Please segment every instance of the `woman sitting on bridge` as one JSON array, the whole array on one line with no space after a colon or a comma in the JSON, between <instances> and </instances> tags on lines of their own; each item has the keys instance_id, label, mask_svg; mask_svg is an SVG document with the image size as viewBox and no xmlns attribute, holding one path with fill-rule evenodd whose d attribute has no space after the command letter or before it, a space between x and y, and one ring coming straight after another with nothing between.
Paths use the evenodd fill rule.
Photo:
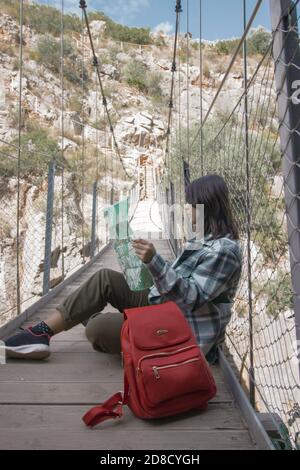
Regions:
<instances>
[{"instance_id":1,"label":"woman sitting on bridge","mask_svg":"<svg viewBox=\"0 0 300 470\"><path fill-rule=\"evenodd\" d=\"M231 316L231 308L241 274L242 258L237 227L233 219L229 201L229 193L225 181L218 175L209 175L193 181L188 187L186 194L187 203L193 206L193 224L196 223L196 204L204 204L204 236L201 240L193 239L188 242L183 252L172 265L164 260L156 251L152 243L141 239L133 242L136 253L149 270L153 278L153 287L140 292L131 292L123 274L109 269L101 269L73 293L45 320L5 341L7 356L28 359L44 359L50 355L50 337L87 321L86 335L95 350L115 354L121 352L120 333L124 318L122 312L127 308L142 307L151 304L158 304L171 300L176 302L186 317L204 353L213 363L217 346L224 342L225 330ZM108 302L120 312L101 314Z\"/></svg>"}]
</instances>

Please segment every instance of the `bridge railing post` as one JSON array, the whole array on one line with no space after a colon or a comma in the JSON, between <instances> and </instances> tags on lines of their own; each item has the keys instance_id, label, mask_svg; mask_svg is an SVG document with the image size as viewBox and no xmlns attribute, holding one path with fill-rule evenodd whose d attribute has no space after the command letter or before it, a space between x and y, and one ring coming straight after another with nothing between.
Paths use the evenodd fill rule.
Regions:
<instances>
[{"instance_id":1,"label":"bridge railing post","mask_svg":"<svg viewBox=\"0 0 300 470\"><path fill-rule=\"evenodd\" d=\"M48 171L48 180L47 199L46 218L45 239L44 262L43 290L43 295L47 294L50 289L50 281L51 263L52 241L53 212L54 198L55 171L55 163L54 161L49 164Z\"/></svg>"},{"instance_id":2,"label":"bridge railing post","mask_svg":"<svg viewBox=\"0 0 300 470\"><path fill-rule=\"evenodd\" d=\"M96 242L96 224L97 204L97 199L98 187L97 182L94 182L93 187L92 206L92 210L91 231L91 237L90 254L90 258L92 258L95 256Z\"/></svg>"},{"instance_id":3,"label":"bridge railing post","mask_svg":"<svg viewBox=\"0 0 300 470\"><path fill-rule=\"evenodd\" d=\"M299 97L300 77L300 53L297 14L294 2L287 0L270 0L270 7L272 22L272 27L274 34L273 54L275 62L275 72L277 92L281 147L283 155L283 171L289 248L293 291L294 295L294 306L297 342L297 357L299 365L300 325L300 135L299 131L300 117L300 101Z\"/></svg>"},{"instance_id":4,"label":"bridge railing post","mask_svg":"<svg viewBox=\"0 0 300 470\"><path fill-rule=\"evenodd\" d=\"M176 237L177 236L177 232L175 229L175 223L177 222L175 219L175 188L174 183L170 182L170 205L169 209L170 217L170 227L171 243L174 251L177 257L178 254L178 241Z\"/></svg>"},{"instance_id":5,"label":"bridge railing post","mask_svg":"<svg viewBox=\"0 0 300 470\"><path fill-rule=\"evenodd\" d=\"M251 405L255 408L256 402L255 377L254 351L253 320L253 289L252 276L253 278L252 267L251 238L252 235L251 230L252 223L251 218L252 207L251 209L251 183L252 171L250 158L249 131L249 113L248 90L248 45L246 37L243 46L243 58L244 80L244 128L245 150L245 162L246 184L246 226L247 272L248 307L249 333L249 396ZM246 30L247 24L247 9L246 0L243 0L244 31Z\"/></svg>"}]
</instances>

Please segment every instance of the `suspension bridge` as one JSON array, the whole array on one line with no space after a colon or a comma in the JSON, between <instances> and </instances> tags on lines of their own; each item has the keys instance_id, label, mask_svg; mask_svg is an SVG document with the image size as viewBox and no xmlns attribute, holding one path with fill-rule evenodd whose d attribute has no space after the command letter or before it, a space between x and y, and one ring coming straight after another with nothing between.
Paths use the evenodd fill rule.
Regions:
<instances>
[{"instance_id":1,"label":"suspension bridge","mask_svg":"<svg viewBox=\"0 0 300 470\"><path fill-rule=\"evenodd\" d=\"M189 20L191 13L189 0L175 2L174 56L170 58L171 85L164 142L155 144L153 151L161 147L164 159L159 163L145 155L141 135L137 146L138 154L135 168L129 168L118 141L114 125L114 112L103 83L101 54L92 34L85 1L79 1L82 12L82 30L76 40L83 52L81 83L83 98L85 93L84 67L92 65L95 85L96 126L88 125L83 99L80 115L75 120L79 128L80 148L74 166L69 166L65 153L66 85L65 80L64 3L61 8L60 43L61 141L59 154L50 160L47 152L24 143L24 111L30 104L23 73L25 46L24 5L21 0L19 20L18 105L18 141L2 140L0 194L11 194L10 202L1 204L2 211L9 213L13 224L13 236L1 235L1 253L0 284L2 292L0 338L6 338L20 328L45 318L71 292L102 267L120 270L103 217L103 207L127 198L133 231L169 234L168 238L157 237L155 244L159 254L172 261L182 249L185 239L176 237L178 220L163 211L165 205L184 204L184 186L192 179L214 171L224 176L229 186L244 253L244 269L223 348L219 350L219 362L211 366L218 388L217 395L205 413L192 413L153 422L140 421L127 409L124 420L105 424L91 432L81 422L81 416L90 406L98 404L123 386L123 371L120 356L94 352L86 338L83 324L52 339L52 358L42 363L8 361L0 367L0 449L7 449L254 449L299 449L300 424L299 386L300 258L300 131L299 82L300 58L298 24L299 0L270 0L272 31L270 42L254 64L249 65L248 41L252 26L262 6L259 0L249 16L244 2L244 32L215 91L214 98L207 102L204 73L205 53L202 36L203 6L199 0L199 75L196 81L199 91L199 117L192 121L190 113L191 77ZM237 62L242 71L240 94L226 115L221 113L228 79ZM43 239L43 259L36 278L32 279L32 268L39 262L37 239ZM91 164L86 151L87 129L94 135L94 157ZM25 192L39 211L31 212L21 204ZM67 230L70 216L79 229L74 237ZM7 279L4 268L10 261L15 275ZM105 130L98 129L99 107L105 120ZM182 111L182 88L186 91L186 113ZM121 192L118 188L120 173L127 184ZM100 185L100 167L105 171L104 184ZM39 106L39 99L32 90L35 109ZM42 166L43 157L47 157L48 167ZM33 165L28 172L28 154ZM43 188L41 197L37 190L38 185ZM77 207L76 218L71 207ZM183 15L187 25L183 31ZM28 221L24 227L24 211ZM71 263L69 253L75 253ZM114 310L109 305L104 312Z\"/></svg>"}]
</instances>

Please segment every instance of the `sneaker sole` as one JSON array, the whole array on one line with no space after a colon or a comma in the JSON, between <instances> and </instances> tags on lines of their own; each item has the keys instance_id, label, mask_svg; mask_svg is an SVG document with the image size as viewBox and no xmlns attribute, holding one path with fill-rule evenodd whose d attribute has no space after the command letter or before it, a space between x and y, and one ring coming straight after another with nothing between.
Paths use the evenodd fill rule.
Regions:
<instances>
[{"instance_id":1,"label":"sneaker sole","mask_svg":"<svg viewBox=\"0 0 300 470\"><path fill-rule=\"evenodd\" d=\"M8 358L32 359L38 360L43 359L49 357L51 353L50 351L50 347L45 345L23 345L25 346L11 347L5 347L6 354Z\"/></svg>"}]
</instances>

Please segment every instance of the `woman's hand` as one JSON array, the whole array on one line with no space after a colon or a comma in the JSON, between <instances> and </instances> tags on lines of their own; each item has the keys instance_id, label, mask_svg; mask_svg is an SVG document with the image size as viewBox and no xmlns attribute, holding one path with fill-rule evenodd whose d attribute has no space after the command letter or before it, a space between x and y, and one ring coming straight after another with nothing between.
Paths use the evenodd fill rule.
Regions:
<instances>
[{"instance_id":1,"label":"woman's hand","mask_svg":"<svg viewBox=\"0 0 300 470\"><path fill-rule=\"evenodd\" d=\"M132 241L132 245L137 255L141 260L142 262L147 264L150 263L156 253L156 251L154 245L148 241L140 239L139 239Z\"/></svg>"}]
</instances>

